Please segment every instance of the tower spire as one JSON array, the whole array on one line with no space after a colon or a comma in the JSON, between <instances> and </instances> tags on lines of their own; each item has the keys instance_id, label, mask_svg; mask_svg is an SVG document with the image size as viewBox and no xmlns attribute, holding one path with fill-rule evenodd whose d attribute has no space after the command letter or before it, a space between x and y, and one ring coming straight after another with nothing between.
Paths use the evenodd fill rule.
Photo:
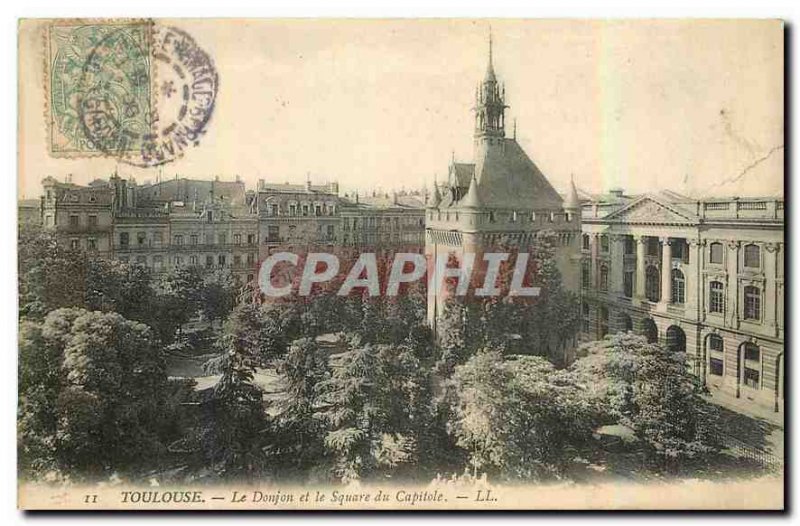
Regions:
<instances>
[{"instance_id":1,"label":"tower spire","mask_svg":"<svg viewBox=\"0 0 800 526\"><path fill-rule=\"evenodd\" d=\"M489 34L488 38L489 48L489 67L493 69L493 51L492 47L493 43L492 38L491 24L489 27Z\"/></svg>"},{"instance_id":2,"label":"tower spire","mask_svg":"<svg viewBox=\"0 0 800 526\"><path fill-rule=\"evenodd\" d=\"M488 58L487 69L484 81L484 83L489 82L496 82L496 78L493 66L493 39L491 30L491 26L489 27L488 44Z\"/></svg>"},{"instance_id":3,"label":"tower spire","mask_svg":"<svg viewBox=\"0 0 800 526\"><path fill-rule=\"evenodd\" d=\"M493 40L490 27L489 38L489 48L487 69L485 77L478 87L478 99L475 109L475 138L491 137L500 138L505 137L505 130L504 111L506 107L504 91L497 80L493 66Z\"/></svg>"}]
</instances>

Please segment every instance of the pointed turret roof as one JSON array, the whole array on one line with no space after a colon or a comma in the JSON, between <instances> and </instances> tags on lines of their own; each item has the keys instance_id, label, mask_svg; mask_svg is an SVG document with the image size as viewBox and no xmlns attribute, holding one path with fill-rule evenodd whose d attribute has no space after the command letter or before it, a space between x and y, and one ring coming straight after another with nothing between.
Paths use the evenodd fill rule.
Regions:
<instances>
[{"instance_id":1,"label":"pointed turret roof","mask_svg":"<svg viewBox=\"0 0 800 526\"><path fill-rule=\"evenodd\" d=\"M434 180L434 190L433 197L431 205L433 207L438 207L441 202L442 197L440 192L438 183Z\"/></svg>"},{"instance_id":2,"label":"pointed turret roof","mask_svg":"<svg viewBox=\"0 0 800 526\"><path fill-rule=\"evenodd\" d=\"M459 203L461 207L466 208L481 208L481 203L480 198L478 193L478 189L477 178L473 176L468 190L461 203Z\"/></svg>"},{"instance_id":3,"label":"pointed turret roof","mask_svg":"<svg viewBox=\"0 0 800 526\"><path fill-rule=\"evenodd\" d=\"M570 186L567 195L566 199L564 202L564 209L575 209L580 208L580 201L576 187L574 181L574 176L571 176Z\"/></svg>"}]
</instances>

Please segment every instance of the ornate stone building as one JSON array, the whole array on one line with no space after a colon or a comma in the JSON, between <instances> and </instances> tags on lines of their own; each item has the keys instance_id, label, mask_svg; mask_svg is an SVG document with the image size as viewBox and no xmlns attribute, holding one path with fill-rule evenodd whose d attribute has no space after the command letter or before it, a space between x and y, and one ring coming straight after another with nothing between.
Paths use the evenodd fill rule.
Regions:
<instances>
[{"instance_id":1,"label":"ornate stone building","mask_svg":"<svg viewBox=\"0 0 800 526\"><path fill-rule=\"evenodd\" d=\"M341 242L340 199L338 195L338 184L312 185L310 179L303 185L285 183L281 184L269 183L260 179L257 190L257 205L256 209L260 239L260 256L263 260L272 252L278 250L284 251L305 250L313 247L330 248Z\"/></svg>"},{"instance_id":2,"label":"ornate stone building","mask_svg":"<svg viewBox=\"0 0 800 526\"><path fill-rule=\"evenodd\" d=\"M609 332L632 330L688 353L689 366L702 377L713 394L741 399L744 404L756 404L778 411L782 411L784 387L784 199L743 198L695 200L670 192L629 197L620 189L583 204L582 275L584 333L591 339L599 338Z\"/></svg>"},{"instance_id":3,"label":"ornate stone building","mask_svg":"<svg viewBox=\"0 0 800 526\"><path fill-rule=\"evenodd\" d=\"M45 228L57 230L65 245L75 249L80 249L101 254L109 254L112 249L113 216L112 208L115 197L115 190L107 181L95 180L87 186L74 185L69 178L64 182L60 182L52 177L46 177L43 181L44 194L41 199L42 224Z\"/></svg>"},{"instance_id":4,"label":"ornate stone building","mask_svg":"<svg viewBox=\"0 0 800 526\"><path fill-rule=\"evenodd\" d=\"M513 247L521 251L532 249L537 231L555 231L560 241L557 258L566 286L576 291L579 287L581 213L574 184L565 202L544 175L517 142L515 137L506 137L505 118L506 103L504 87L497 80L492 61L492 44L490 38L487 71L476 91L473 163L452 162L444 186L436 185L433 197L426 210L426 254L432 259L455 257L459 259L467 252L477 252L499 246ZM428 316L434 324L442 306L442 291L430 288L428 292Z\"/></svg>"},{"instance_id":5,"label":"ornate stone building","mask_svg":"<svg viewBox=\"0 0 800 526\"><path fill-rule=\"evenodd\" d=\"M242 181L201 180L178 178L153 184L139 184L114 175L107 180L96 180L86 187L49 178L44 179L45 194L36 210L27 214L41 216L45 227L56 231L65 245L144 266L159 272L182 266L198 266L210 270L228 268L241 283L255 279L259 262L275 250L302 251L316 249L330 249L341 246L361 247L363 242L378 240L384 246L420 245L424 228L424 211L421 201L411 196L401 196L395 200L376 198L354 203L338 196L338 184L312 185L309 181L303 185L259 182L257 191L247 191Z\"/></svg>"},{"instance_id":6,"label":"ornate stone building","mask_svg":"<svg viewBox=\"0 0 800 526\"><path fill-rule=\"evenodd\" d=\"M402 247L408 250L423 250L425 234L425 203L419 196L407 194L399 194L395 192L390 195L355 196L351 199L343 199L341 211L342 219L342 245L359 248L374 247Z\"/></svg>"}]
</instances>

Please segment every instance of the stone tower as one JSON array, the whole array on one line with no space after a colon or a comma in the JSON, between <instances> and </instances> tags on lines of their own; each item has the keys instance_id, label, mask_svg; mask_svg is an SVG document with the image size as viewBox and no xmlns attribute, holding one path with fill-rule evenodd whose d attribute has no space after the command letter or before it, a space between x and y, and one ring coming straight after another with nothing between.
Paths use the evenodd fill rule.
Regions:
<instances>
[{"instance_id":1,"label":"stone tower","mask_svg":"<svg viewBox=\"0 0 800 526\"><path fill-rule=\"evenodd\" d=\"M467 252L476 253L499 246L513 247L521 252L532 248L537 231L549 230L555 232L559 241L557 258L566 287L579 292L580 256L580 204L573 182L565 201L518 143L515 137L506 137L505 126L506 101L505 88L496 76L493 60L493 44L490 34L487 69L475 92L474 163L457 162L454 156L449 167L447 182L436 186L426 211L426 255L433 261L454 257L460 261ZM435 320L442 311L444 298L440 289L428 288L428 317L435 329Z\"/></svg>"}]
</instances>

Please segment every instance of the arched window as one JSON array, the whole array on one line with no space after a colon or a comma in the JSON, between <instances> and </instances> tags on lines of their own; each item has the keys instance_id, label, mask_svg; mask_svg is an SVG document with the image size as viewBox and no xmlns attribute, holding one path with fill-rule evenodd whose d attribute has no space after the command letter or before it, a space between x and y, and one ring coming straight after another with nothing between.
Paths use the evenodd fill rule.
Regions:
<instances>
[{"instance_id":1,"label":"arched window","mask_svg":"<svg viewBox=\"0 0 800 526\"><path fill-rule=\"evenodd\" d=\"M607 265L602 265L600 268L599 278L600 282L599 285L600 290L604 291L608 291L608 286L609 270Z\"/></svg>"},{"instance_id":2,"label":"arched window","mask_svg":"<svg viewBox=\"0 0 800 526\"><path fill-rule=\"evenodd\" d=\"M654 321L650 318L645 318L642 322L642 333L646 338L649 343L656 343L658 340L658 329Z\"/></svg>"},{"instance_id":3,"label":"arched window","mask_svg":"<svg viewBox=\"0 0 800 526\"><path fill-rule=\"evenodd\" d=\"M634 271L630 270L626 270L623 274L623 292L625 296L629 298L633 296L634 284Z\"/></svg>"},{"instance_id":4,"label":"arched window","mask_svg":"<svg viewBox=\"0 0 800 526\"><path fill-rule=\"evenodd\" d=\"M589 261L582 261L582 287L586 289L591 288L591 269Z\"/></svg>"},{"instance_id":5,"label":"arched window","mask_svg":"<svg viewBox=\"0 0 800 526\"><path fill-rule=\"evenodd\" d=\"M647 267L646 273L645 294L647 299L652 302L659 302L661 294L660 287L660 273L658 268L652 265Z\"/></svg>"},{"instance_id":6,"label":"arched window","mask_svg":"<svg viewBox=\"0 0 800 526\"><path fill-rule=\"evenodd\" d=\"M599 324L600 338L604 338L608 334L609 330L609 314L608 310L605 306L601 306L599 314Z\"/></svg>"},{"instance_id":7,"label":"arched window","mask_svg":"<svg viewBox=\"0 0 800 526\"><path fill-rule=\"evenodd\" d=\"M724 285L718 281L712 281L709 286L709 313L724 313Z\"/></svg>"},{"instance_id":8,"label":"arched window","mask_svg":"<svg viewBox=\"0 0 800 526\"><path fill-rule=\"evenodd\" d=\"M751 320L760 320L761 316L761 298L760 289L755 286L744 286L744 319Z\"/></svg>"},{"instance_id":9,"label":"arched window","mask_svg":"<svg viewBox=\"0 0 800 526\"><path fill-rule=\"evenodd\" d=\"M714 242L710 244L710 250L709 259L710 263L715 264L723 264L723 247L722 243L718 242Z\"/></svg>"},{"instance_id":10,"label":"arched window","mask_svg":"<svg viewBox=\"0 0 800 526\"><path fill-rule=\"evenodd\" d=\"M749 387L756 389L760 388L760 373L761 367L760 354L760 350L758 346L750 342L746 342L743 347L744 360L743 383Z\"/></svg>"},{"instance_id":11,"label":"arched window","mask_svg":"<svg viewBox=\"0 0 800 526\"><path fill-rule=\"evenodd\" d=\"M708 338L709 362L709 371L711 375L718 376L723 376L724 370L724 357L723 353L724 349L724 343L722 337L716 334L711 334Z\"/></svg>"},{"instance_id":12,"label":"arched window","mask_svg":"<svg viewBox=\"0 0 800 526\"><path fill-rule=\"evenodd\" d=\"M751 268L760 268L760 247L754 244L749 244L744 247L744 267Z\"/></svg>"},{"instance_id":13,"label":"arched window","mask_svg":"<svg viewBox=\"0 0 800 526\"><path fill-rule=\"evenodd\" d=\"M685 293L686 287L684 275L679 269L673 269L671 274L672 294L671 302L675 304L685 304Z\"/></svg>"},{"instance_id":14,"label":"arched window","mask_svg":"<svg viewBox=\"0 0 800 526\"><path fill-rule=\"evenodd\" d=\"M590 250L590 236L587 234L583 234L582 237L582 249L585 250Z\"/></svg>"}]
</instances>

